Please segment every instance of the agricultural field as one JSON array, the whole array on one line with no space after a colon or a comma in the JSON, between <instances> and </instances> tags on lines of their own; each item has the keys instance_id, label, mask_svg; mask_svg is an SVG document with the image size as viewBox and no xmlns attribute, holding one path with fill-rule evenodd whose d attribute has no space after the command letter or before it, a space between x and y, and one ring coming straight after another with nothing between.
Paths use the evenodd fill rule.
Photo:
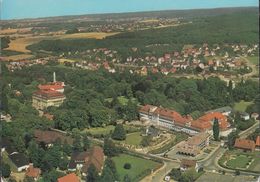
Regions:
<instances>
[{"instance_id":1,"label":"agricultural field","mask_svg":"<svg viewBox=\"0 0 260 182\"><path fill-rule=\"evenodd\" d=\"M234 110L244 112L248 106L253 104L253 102L248 102L241 100L240 102L236 102L234 106Z\"/></svg>"},{"instance_id":2,"label":"agricultural field","mask_svg":"<svg viewBox=\"0 0 260 182\"><path fill-rule=\"evenodd\" d=\"M161 164L157 162L155 162L151 160L141 158L130 155L124 154L119 154L121 155L112 158L113 161L115 162L116 168L120 178L120 181L123 181L125 175L128 175L132 180L133 181L139 181L141 177L145 177L144 176L149 174L154 170L157 168L159 168ZM127 163L131 164L131 168L129 169L125 169L124 166L125 163Z\"/></svg>"},{"instance_id":3,"label":"agricultural field","mask_svg":"<svg viewBox=\"0 0 260 182\"><path fill-rule=\"evenodd\" d=\"M65 39L102 39L106 37L118 34L119 33L108 33L96 32L92 32L90 33L83 33L67 34L61 35L43 36L39 36L19 38L13 40L9 43L9 47L4 50L8 50L15 51L26 53L30 53L31 51L27 49L27 46L38 43L43 40Z\"/></svg>"}]
</instances>

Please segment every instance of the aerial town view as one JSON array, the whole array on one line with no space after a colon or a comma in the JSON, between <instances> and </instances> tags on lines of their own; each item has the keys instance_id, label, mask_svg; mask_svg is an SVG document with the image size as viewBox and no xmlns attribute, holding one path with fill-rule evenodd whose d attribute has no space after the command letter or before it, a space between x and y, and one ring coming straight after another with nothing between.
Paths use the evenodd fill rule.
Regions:
<instances>
[{"instance_id":1,"label":"aerial town view","mask_svg":"<svg viewBox=\"0 0 260 182\"><path fill-rule=\"evenodd\" d=\"M1 182L165 182L260 182L260 101L259 76L259 2L255 0L149 0L94 0L1 0L0 58L1 112L0 130L1 156Z\"/></svg>"}]
</instances>

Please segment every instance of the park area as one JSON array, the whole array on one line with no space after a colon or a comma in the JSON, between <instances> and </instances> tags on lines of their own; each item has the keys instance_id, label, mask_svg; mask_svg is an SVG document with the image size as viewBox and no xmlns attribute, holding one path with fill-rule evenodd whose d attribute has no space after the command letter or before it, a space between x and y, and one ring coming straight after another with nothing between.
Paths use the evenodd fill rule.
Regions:
<instances>
[{"instance_id":1,"label":"park area","mask_svg":"<svg viewBox=\"0 0 260 182\"><path fill-rule=\"evenodd\" d=\"M84 130L83 132L87 133L95 137L104 136L108 135L112 133L114 131L115 127L114 125L107 125L109 126L101 127L89 128ZM125 129L127 133L131 133L136 132L140 130L141 129L134 126L124 125L124 129Z\"/></svg>"},{"instance_id":2,"label":"park area","mask_svg":"<svg viewBox=\"0 0 260 182\"><path fill-rule=\"evenodd\" d=\"M119 175L120 181L123 181L125 175L128 175L131 179L131 181L138 181L147 175L148 175L153 171L159 168L162 165L158 162L157 162L147 159L145 159L138 157L126 154L119 154L121 155L112 158L115 163L117 171ZM129 169L125 169L124 167L125 163L129 163L131 166L131 168Z\"/></svg>"},{"instance_id":3,"label":"park area","mask_svg":"<svg viewBox=\"0 0 260 182\"><path fill-rule=\"evenodd\" d=\"M226 167L232 169L238 169L255 172L259 172L260 170L260 153L256 151L255 152L245 153L242 152L238 150L231 150L233 151L228 151L223 155L219 161L219 164L224 167Z\"/></svg>"}]
</instances>

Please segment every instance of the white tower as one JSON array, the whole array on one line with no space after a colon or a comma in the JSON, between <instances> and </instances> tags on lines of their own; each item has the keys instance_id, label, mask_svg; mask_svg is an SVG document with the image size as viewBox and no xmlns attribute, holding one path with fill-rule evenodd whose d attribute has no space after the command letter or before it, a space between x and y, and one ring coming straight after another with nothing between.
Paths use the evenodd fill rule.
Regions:
<instances>
[{"instance_id":1,"label":"white tower","mask_svg":"<svg viewBox=\"0 0 260 182\"><path fill-rule=\"evenodd\" d=\"M53 83L56 83L56 74L57 73L53 72Z\"/></svg>"}]
</instances>

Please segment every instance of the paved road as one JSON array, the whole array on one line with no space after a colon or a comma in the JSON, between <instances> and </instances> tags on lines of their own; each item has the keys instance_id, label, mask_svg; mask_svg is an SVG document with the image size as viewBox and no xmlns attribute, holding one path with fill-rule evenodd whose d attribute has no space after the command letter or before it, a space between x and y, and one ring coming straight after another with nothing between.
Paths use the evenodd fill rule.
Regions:
<instances>
[{"instance_id":1,"label":"paved road","mask_svg":"<svg viewBox=\"0 0 260 182\"><path fill-rule=\"evenodd\" d=\"M151 175L147 176L140 181L142 182L160 182L164 181L164 177L173 169L171 168L177 168L179 167L179 163L178 162L174 162L170 161L172 162L164 162L164 163L163 167L162 167L153 173Z\"/></svg>"},{"instance_id":2,"label":"paved road","mask_svg":"<svg viewBox=\"0 0 260 182\"><path fill-rule=\"evenodd\" d=\"M260 123L259 125L260 121L258 119L255 124L246 130L239 133L239 137L241 138L245 138L255 131L260 125Z\"/></svg>"}]
</instances>

